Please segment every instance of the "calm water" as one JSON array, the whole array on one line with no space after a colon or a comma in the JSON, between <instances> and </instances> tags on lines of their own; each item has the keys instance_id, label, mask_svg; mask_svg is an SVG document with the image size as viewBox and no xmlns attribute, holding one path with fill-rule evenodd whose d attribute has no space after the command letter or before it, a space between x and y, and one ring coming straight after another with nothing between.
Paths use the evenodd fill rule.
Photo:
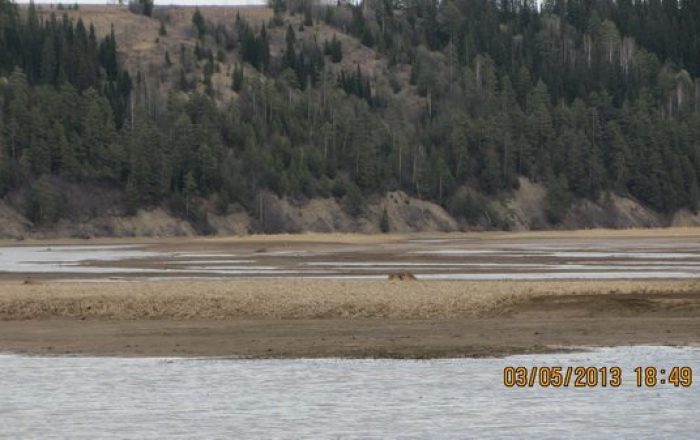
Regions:
<instances>
[{"instance_id":1,"label":"calm water","mask_svg":"<svg viewBox=\"0 0 700 440\"><path fill-rule=\"evenodd\" d=\"M510 357L501 359L409 361L399 360L214 360L93 358L0 356L0 436L7 438L424 438L560 438L569 437L584 438L696 438L700 428L700 383L686 390L667 385L652 389L636 388L632 369L640 364L669 368L675 365L688 365L700 372L700 348L622 347L586 353ZM507 365L592 365L598 367L616 365L624 368L624 386L618 389L506 389L502 384L502 368Z\"/></svg>"},{"instance_id":2,"label":"calm water","mask_svg":"<svg viewBox=\"0 0 700 440\"><path fill-rule=\"evenodd\" d=\"M261 243L201 241L111 246L104 245L58 246L0 246L0 277L31 277L39 274L59 279L90 278L98 280L146 278L155 279L186 278L294 277L317 278L367 278L386 279L388 272L410 272L425 280L509 280L586 279L681 279L700 278L700 240L695 237L631 237L558 238L530 240L513 237L493 239L486 235L477 238L411 239L374 244L285 242Z\"/></svg>"}]
</instances>

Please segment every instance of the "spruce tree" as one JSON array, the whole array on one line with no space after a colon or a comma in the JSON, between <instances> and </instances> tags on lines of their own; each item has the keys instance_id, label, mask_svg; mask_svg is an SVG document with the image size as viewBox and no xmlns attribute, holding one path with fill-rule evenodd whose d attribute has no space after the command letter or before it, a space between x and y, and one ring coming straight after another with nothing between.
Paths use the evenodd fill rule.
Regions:
<instances>
[{"instance_id":1,"label":"spruce tree","mask_svg":"<svg viewBox=\"0 0 700 440\"><path fill-rule=\"evenodd\" d=\"M388 213L386 208L384 208L381 215L379 224L380 230L383 233L388 233L390 230L390 223Z\"/></svg>"},{"instance_id":2,"label":"spruce tree","mask_svg":"<svg viewBox=\"0 0 700 440\"><path fill-rule=\"evenodd\" d=\"M244 75L243 66L237 63L236 62L232 76L232 88L235 92L239 92L242 90L244 81Z\"/></svg>"},{"instance_id":3,"label":"spruce tree","mask_svg":"<svg viewBox=\"0 0 700 440\"><path fill-rule=\"evenodd\" d=\"M197 35L200 39L207 33L207 29L206 25L205 20L199 8L196 8L192 18L192 22L195 28Z\"/></svg>"}]
</instances>

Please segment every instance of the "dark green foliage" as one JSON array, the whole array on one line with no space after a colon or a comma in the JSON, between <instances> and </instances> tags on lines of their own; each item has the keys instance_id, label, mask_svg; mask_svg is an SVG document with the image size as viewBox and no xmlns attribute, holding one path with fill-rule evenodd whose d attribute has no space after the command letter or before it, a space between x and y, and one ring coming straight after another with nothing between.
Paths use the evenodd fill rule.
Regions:
<instances>
[{"instance_id":1,"label":"dark green foliage","mask_svg":"<svg viewBox=\"0 0 700 440\"><path fill-rule=\"evenodd\" d=\"M388 233L390 230L390 223L388 213L386 208L384 208L381 215L379 225L380 229L382 233Z\"/></svg>"},{"instance_id":2,"label":"dark green foliage","mask_svg":"<svg viewBox=\"0 0 700 440\"><path fill-rule=\"evenodd\" d=\"M81 19L76 22L65 16L60 20L52 14L46 22L40 22L34 5L30 4L26 18L21 20L16 6L6 0L0 0L0 77L9 75L17 68L22 69L24 79L30 86L41 85L60 86L69 84L80 92L92 88L104 94L110 102L116 125L121 126L126 110L126 100L131 91L131 82L126 72L121 72L117 62L115 38L113 32L98 43L93 26L87 29Z\"/></svg>"},{"instance_id":3,"label":"dark green foliage","mask_svg":"<svg viewBox=\"0 0 700 440\"><path fill-rule=\"evenodd\" d=\"M354 95L365 100L370 104L372 103L372 94L371 85L369 79L363 76L362 71L358 64L354 72L348 73L342 71L338 78L338 84L346 93Z\"/></svg>"},{"instance_id":4,"label":"dark green foliage","mask_svg":"<svg viewBox=\"0 0 700 440\"><path fill-rule=\"evenodd\" d=\"M207 49L205 48L203 49L199 42L196 42L195 45L194 52L195 58L196 58L198 62L207 57Z\"/></svg>"},{"instance_id":5,"label":"dark green foliage","mask_svg":"<svg viewBox=\"0 0 700 440\"><path fill-rule=\"evenodd\" d=\"M141 5L142 3L143 10L143 14L149 17L151 17L154 6L154 1L152 0L140 0Z\"/></svg>"},{"instance_id":6,"label":"dark green foliage","mask_svg":"<svg viewBox=\"0 0 700 440\"><path fill-rule=\"evenodd\" d=\"M362 193L360 189L357 185L353 183L348 183L346 193L343 199L343 201L345 208L351 215L356 216L361 214L364 201Z\"/></svg>"},{"instance_id":7,"label":"dark green foliage","mask_svg":"<svg viewBox=\"0 0 700 440\"><path fill-rule=\"evenodd\" d=\"M196 8L192 18L192 22L194 26L198 36L201 39L207 32L207 28L205 20L199 9L200 8Z\"/></svg>"},{"instance_id":8,"label":"dark green foliage","mask_svg":"<svg viewBox=\"0 0 700 440\"><path fill-rule=\"evenodd\" d=\"M311 9L311 5L309 4L304 10L304 16L303 25L306 26L313 26L313 21Z\"/></svg>"},{"instance_id":9,"label":"dark green foliage","mask_svg":"<svg viewBox=\"0 0 700 440\"><path fill-rule=\"evenodd\" d=\"M297 79L297 84L304 89L308 87L317 85L324 68L324 59L322 51L316 42L303 44L299 50L296 49L296 35L294 30L291 25L287 27L286 38L286 48L282 60L284 69L289 69L295 72Z\"/></svg>"},{"instance_id":10,"label":"dark green foliage","mask_svg":"<svg viewBox=\"0 0 700 440\"><path fill-rule=\"evenodd\" d=\"M485 216L488 210L488 201L483 197L471 192L461 192L454 195L447 206L452 215L463 220L468 224L473 225L478 224Z\"/></svg>"},{"instance_id":11,"label":"dark green foliage","mask_svg":"<svg viewBox=\"0 0 700 440\"><path fill-rule=\"evenodd\" d=\"M350 214L362 215L368 197L392 189L444 204L454 215L471 224L490 227L508 227L490 200L515 188L521 175L548 187L547 214L553 224L565 218L575 198L597 199L609 190L628 195L659 211L697 210L700 203L700 96L696 82L700 67L697 42L700 9L695 2L547 1L541 14L532 3L488 0L418 1L398 12L387 2L367 2L361 6L315 7L312 14L376 50L379 61L345 68L330 63L346 62L338 37L320 44L308 30L298 35L290 24L283 49L271 57L266 26L254 27L238 16L234 25L207 25L198 10L192 20L199 37L192 55L181 49L179 92L168 95L148 85L154 80L140 73L135 81L119 67L114 32L99 42L92 27L68 18L41 18L33 5L21 17L15 4L0 0L0 196L18 190L32 192L26 213L37 222L52 222L63 212L46 185L64 180L110 184L124 191L132 209L164 203L194 222L203 222L205 207L216 205L221 212L236 204L256 213L263 191L291 197L337 197ZM231 72L231 88L237 92L233 100L224 102L211 80L222 62L237 56L240 61ZM312 12L308 2L273 1L279 25L287 8L304 16L292 19L303 23Z\"/></svg>"},{"instance_id":12,"label":"dark green foliage","mask_svg":"<svg viewBox=\"0 0 700 440\"><path fill-rule=\"evenodd\" d=\"M193 204L193 200L197 193L197 185L196 181L192 172L190 170L185 177L183 192L184 200L184 205L185 213L188 217L191 212Z\"/></svg>"},{"instance_id":13,"label":"dark green foliage","mask_svg":"<svg viewBox=\"0 0 700 440\"><path fill-rule=\"evenodd\" d=\"M273 10L273 18L271 21L272 25L279 26L283 24L284 20L283 15L285 11L286 13L287 7L287 0L269 0L269 6L271 6Z\"/></svg>"},{"instance_id":14,"label":"dark green foliage","mask_svg":"<svg viewBox=\"0 0 700 440\"><path fill-rule=\"evenodd\" d=\"M337 63L341 62L343 57L342 51L342 47L341 43L337 38L335 34L334 34L333 38L330 42L326 40L324 43L324 55L330 56L332 62Z\"/></svg>"},{"instance_id":15,"label":"dark green foliage","mask_svg":"<svg viewBox=\"0 0 700 440\"><path fill-rule=\"evenodd\" d=\"M239 64L235 64L232 76L233 77L232 82L232 89L237 92L241 91L243 87L244 81L245 80L243 66Z\"/></svg>"},{"instance_id":16,"label":"dark green foliage","mask_svg":"<svg viewBox=\"0 0 700 440\"><path fill-rule=\"evenodd\" d=\"M189 91L193 89L193 85L186 75L185 71L182 68L180 71L180 76L178 86L179 84L179 89L184 92L185 92Z\"/></svg>"},{"instance_id":17,"label":"dark green foliage","mask_svg":"<svg viewBox=\"0 0 700 440\"><path fill-rule=\"evenodd\" d=\"M141 14L151 18L154 6L154 0L129 0L129 10L134 13ZM77 10L77 3L75 8Z\"/></svg>"},{"instance_id":18,"label":"dark green foliage","mask_svg":"<svg viewBox=\"0 0 700 440\"><path fill-rule=\"evenodd\" d=\"M36 180L32 186L29 197L26 215L33 222L39 224L49 224L54 222L59 219L62 213L64 203L59 192L54 187L50 179L47 175L43 175Z\"/></svg>"},{"instance_id":19,"label":"dark green foliage","mask_svg":"<svg viewBox=\"0 0 700 440\"><path fill-rule=\"evenodd\" d=\"M217 64L214 60L213 55L209 51L209 55L205 64L203 68L203 83L205 87L205 90L208 95L213 96L214 92L213 88L212 79L213 74L217 71Z\"/></svg>"},{"instance_id":20,"label":"dark green foliage","mask_svg":"<svg viewBox=\"0 0 700 440\"><path fill-rule=\"evenodd\" d=\"M549 190L546 197L546 207L545 207L547 218L550 222L555 224L561 222L564 218L570 207L572 199L571 195L568 190L566 180L563 176L551 178L548 186Z\"/></svg>"},{"instance_id":21,"label":"dark green foliage","mask_svg":"<svg viewBox=\"0 0 700 440\"><path fill-rule=\"evenodd\" d=\"M264 71L270 63L270 54L269 43L265 26L263 25L258 34L242 19L238 19L236 23L240 45L240 54L243 60L251 64L260 71Z\"/></svg>"}]
</instances>

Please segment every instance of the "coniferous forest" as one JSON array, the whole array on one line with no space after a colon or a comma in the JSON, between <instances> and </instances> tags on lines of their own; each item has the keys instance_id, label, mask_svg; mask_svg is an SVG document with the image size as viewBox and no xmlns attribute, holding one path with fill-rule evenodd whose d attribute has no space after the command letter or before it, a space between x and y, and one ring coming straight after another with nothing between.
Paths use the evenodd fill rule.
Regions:
<instances>
[{"instance_id":1,"label":"coniferous forest","mask_svg":"<svg viewBox=\"0 0 700 440\"><path fill-rule=\"evenodd\" d=\"M335 197L356 216L370 196L398 190L441 205L467 224L479 214L479 202L516 190L521 176L547 187L547 217L556 226L576 199L596 199L606 191L625 195L660 213L699 209L700 195L700 2L689 0L545 0L539 9L533 0L367 0L359 4L325 5L305 0L272 0L273 19L257 25L239 16L227 25L209 23L197 9L192 18L194 69L180 66L189 53L165 53L168 67L179 71L179 78L161 100L150 99L142 84L142 73L123 66L114 34L99 38L91 24L61 15L61 11L40 14L34 5L21 8L7 0L0 0L0 197L21 190L28 192L24 215L36 224L50 224L68 215L54 187L57 181L114 186L124 193L130 211L160 205L196 223L206 205L223 212L234 203L254 214L260 190L291 198ZM345 68L348 35L388 65L380 73L361 61ZM224 98L211 81L224 59L236 59L228 84L233 98ZM320 23L338 33L326 39L309 38L310 30ZM284 32L283 49L271 50L270 32Z\"/></svg>"}]
</instances>

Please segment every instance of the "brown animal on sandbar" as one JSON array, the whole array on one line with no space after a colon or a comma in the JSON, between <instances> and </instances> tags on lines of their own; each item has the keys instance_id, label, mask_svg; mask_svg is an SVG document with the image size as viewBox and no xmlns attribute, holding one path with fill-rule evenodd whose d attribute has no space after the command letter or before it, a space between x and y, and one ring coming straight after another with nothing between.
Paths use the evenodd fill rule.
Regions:
<instances>
[{"instance_id":1,"label":"brown animal on sandbar","mask_svg":"<svg viewBox=\"0 0 700 440\"><path fill-rule=\"evenodd\" d=\"M415 275L409 272L397 272L399 273L395 273L389 274L388 279L391 281L397 280L400 281L415 281L416 279Z\"/></svg>"}]
</instances>

